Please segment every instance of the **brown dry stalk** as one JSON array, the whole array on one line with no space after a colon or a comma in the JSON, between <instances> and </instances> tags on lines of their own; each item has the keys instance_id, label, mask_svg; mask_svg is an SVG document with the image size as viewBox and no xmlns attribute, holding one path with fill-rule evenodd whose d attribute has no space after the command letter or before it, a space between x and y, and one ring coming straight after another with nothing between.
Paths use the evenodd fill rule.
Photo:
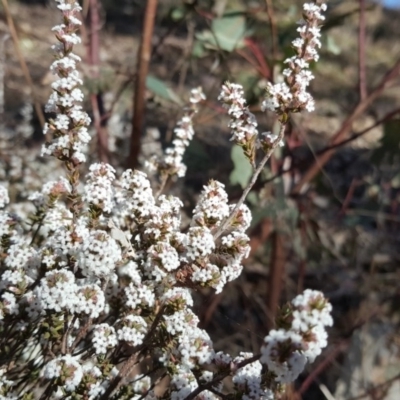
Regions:
<instances>
[{"instance_id":1,"label":"brown dry stalk","mask_svg":"<svg viewBox=\"0 0 400 400\"><path fill-rule=\"evenodd\" d=\"M20 48L18 35L15 26L9 7L8 0L2 0L3 7L6 15L8 25L13 41L19 62L26 81L29 87L34 105L35 111L39 121L42 128L45 123L45 118L40 104L35 97L34 85L28 68L24 57Z\"/></svg>"},{"instance_id":2,"label":"brown dry stalk","mask_svg":"<svg viewBox=\"0 0 400 400\"><path fill-rule=\"evenodd\" d=\"M130 148L130 153L127 162L127 166L130 168L135 168L138 163L138 159L140 151L142 130L144 125L145 103L146 80L148 72L151 55L152 40L158 0L147 0L142 38L138 54L137 78L135 84L132 124L132 128Z\"/></svg>"}]
</instances>

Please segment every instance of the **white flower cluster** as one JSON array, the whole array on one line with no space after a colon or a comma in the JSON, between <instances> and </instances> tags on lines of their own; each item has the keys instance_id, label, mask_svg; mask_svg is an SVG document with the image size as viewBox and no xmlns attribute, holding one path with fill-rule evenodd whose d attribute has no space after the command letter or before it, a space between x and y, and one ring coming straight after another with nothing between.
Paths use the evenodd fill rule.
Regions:
<instances>
[{"instance_id":1,"label":"white flower cluster","mask_svg":"<svg viewBox=\"0 0 400 400\"><path fill-rule=\"evenodd\" d=\"M80 362L75 358L70 355L66 355L57 358L47 363L45 367L42 371L42 376L50 380L58 378L68 392L74 391L81 381L83 377L84 372Z\"/></svg>"},{"instance_id":2,"label":"white flower cluster","mask_svg":"<svg viewBox=\"0 0 400 400\"><path fill-rule=\"evenodd\" d=\"M102 230L92 230L82 239L82 243L79 249L79 266L83 275L89 278L104 278L111 275L120 260L121 262L121 249L117 242L108 234Z\"/></svg>"},{"instance_id":3,"label":"white flower cluster","mask_svg":"<svg viewBox=\"0 0 400 400\"><path fill-rule=\"evenodd\" d=\"M318 61L319 56L317 50L321 47L320 36L320 24L325 18L322 14L327 8L325 3L305 3L303 6L303 15L304 21L300 21L300 26L297 30L301 36L294 40L292 44L297 54L285 60L285 63L289 66L283 70L284 82L273 84L269 83L266 89L267 95L262 105L264 109L267 109L275 112L279 115L286 114L290 112L298 112L304 110L313 111L315 107L313 98L307 91L310 82L314 77L309 69L311 61Z\"/></svg>"},{"instance_id":4,"label":"white flower cluster","mask_svg":"<svg viewBox=\"0 0 400 400\"><path fill-rule=\"evenodd\" d=\"M248 244L249 239L245 232L251 224L251 213L247 206L242 204L231 223L221 237L216 242L213 234L233 209L235 205L228 205L228 198L222 183L215 181L211 181L204 188L198 200L187 236L187 251L186 256L193 274L192 280L199 283L203 286L210 286L216 289L217 293L221 292L226 283L236 279L242 271L242 260L247 257L250 249Z\"/></svg>"},{"instance_id":5,"label":"white flower cluster","mask_svg":"<svg viewBox=\"0 0 400 400\"><path fill-rule=\"evenodd\" d=\"M307 3L303 7L303 14L304 20L298 30L300 37L292 42L297 54L285 60L288 67L283 70L284 81L276 84L268 83L266 90L267 94L262 104L263 110L272 110L280 116L282 122L286 124L288 113L293 112L299 112L305 109L309 111L314 111L314 101L312 97L307 91L310 82L314 77L309 69L309 62L318 60L317 48L321 47L319 23L324 19L322 13L327 8L325 4ZM232 134L231 140L241 147L245 155L255 168L256 150L259 146L266 152L270 151L274 144L278 139L278 135L270 132L263 133L261 138L258 138L257 120L246 105L243 87L237 84L226 82L222 87L220 94L218 98L228 110L230 118L229 126ZM282 137L277 145L283 146Z\"/></svg>"},{"instance_id":6,"label":"white flower cluster","mask_svg":"<svg viewBox=\"0 0 400 400\"><path fill-rule=\"evenodd\" d=\"M231 130L232 135L231 139L238 145L243 148L244 153L252 163L254 163L256 143L258 133L256 117L251 113L246 105L246 101L244 97L244 91L242 86L234 83L226 82L222 87L218 98L228 110L228 114L230 117L229 127Z\"/></svg>"},{"instance_id":7,"label":"white flower cluster","mask_svg":"<svg viewBox=\"0 0 400 400\"><path fill-rule=\"evenodd\" d=\"M0 185L0 208L4 208L9 202L9 198L7 189L4 186Z\"/></svg>"},{"instance_id":8,"label":"white flower cluster","mask_svg":"<svg viewBox=\"0 0 400 400\"><path fill-rule=\"evenodd\" d=\"M157 398L154 392L151 388L151 379L147 376L139 375L132 384L133 391L136 393L132 398L132 400L156 400Z\"/></svg>"},{"instance_id":9,"label":"white flower cluster","mask_svg":"<svg viewBox=\"0 0 400 400\"><path fill-rule=\"evenodd\" d=\"M75 166L85 161L84 149L90 139L87 127L90 123L90 119L80 104L83 100L83 94L79 86L83 84L75 65L81 58L72 52L74 45L80 43L80 39L76 32L82 24L78 17L81 7L77 1L57 0L59 8L63 15L63 23L53 28L56 37L59 43L53 46L56 58L51 67L52 72L59 77L52 85L53 92L46 106L46 111L58 114L44 126L44 132L53 140L42 147L42 155L51 155L63 161L69 161Z\"/></svg>"},{"instance_id":10,"label":"white flower cluster","mask_svg":"<svg viewBox=\"0 0 400 400\"><path fill-rule=\"evenodd\" d=\"M268 366L269 371L273 372L277 382L286 383L293 382L303 370L307 362L313 362L327 344L327 337L326 326L331 326L333 322L331 315L332 306L324 297L322 293L318 291L308 289L302 294L297 296L291 303L291 310L290 315L286 316L285 327L275 330L270 331L269 335L265 337L263 346L261 350L262 354L260 361Z\"/></svg>"},{"instance_id":11,"label":"white flower cluster","mask_svg":"<svg viewBox=\"0 0 400 400\"><path fill-rule=\"evenodd\" d=\"M78 59L72 52L72 47L80 41L77 35L79 6L75 0L56 0L63 17L63 24L53 29L60 44L55 47L57 58L51 68L58 76L47 109L57 116L45 127L55 139L42 151L63 161L67 169L67 178L53 177L29 198L37 210L28 219L8 210L10 200L6 188L0 185L0 321L2 357L7 368L0 370L0 398L14 399L28 397L30 392L43 399L138 399L156 400L158 392L155 387L163 376L169 376L170 382L161 398L180 399L219 399L219 394L232 389L234 398L272 400L273 392L264 373L267 367L278 382L289 382L296 378L307 360L312 361L326 344L325 326L331 325L330 306L319 292L307 291L293 301L280 329L271 332L265 339L260 360L248 352L236 357L216 352L208 333L199 327L200 320L193 310L194 304L191 290L207 287L219 292L242 272L242 260L249 255L249 238L245 233L251 222L251 211L241 202L230 204L223 184L213 180L205 185L196 205L189 226L181 228L182 201L175 196L154 195L147 174L129 169L116 179L114 167L101 163L93 164L83 184L79 181L79 165L84 161L83 146L88 141L87 126L89 119L78 104L83 98L76 66ZM221 98L229 107L236 142L252 157L257 134L255 121L245 104L241 87L226 83ZM175 131L177 138L163 161L156 165L161 177L185 173L181 158L193 134L192 119L204 94L199 89L192 91L191 105ZM232 385L225 385L224 377L232 377ZM139 374L139 369L146 366L146 375Z\"/></svg>"},{"instance_id":12,"label":"white flower cluster","mask_svg":"<svg viewBox=\"0 0 400 400\"><path fill-rule=\"evenodd\" d=\"M11 238L5 249L7 269L1 278L3 292L1 306L4 319L16 315L28 321L45 321L49 313L60 319L69 314L65 340L67 348L74 349L78 343L80 352L85 342L81 338L81 330L89 317L93 322L92 329L88 334L94 354L103 355L116 351L119 344L137 348L149 333L153 332L153 340L159 341L167 331L172 345L154 349L166 367L170 368L178 362L185 375L191 376L193 369L212 362L214 353L211 341L207 333L198 327L199 320L192 310L193 300L188 289L170 286L178 284L193 287L197 285L215 287L219 292L227 282L236 278L242 269L241 260L249 253L248 238L244 233L250 222L250 211L243 205L233 223L216 242L212 233L229 212L228 198L221 183L213 181L205 187L195 211L191 226L186 233L181 233L180 220L181 201L173 197L161 196L155 199L146 176L138 171L126 171L120 181L113 182L113 170L107 166L98 164L91 169L88 182L89 188L109 186L100 202L86 191L84 207L91 211L95 204L102 212L106 203L110 205L109 213L132 238L134 254L127 255L116 240L108 233L105 216L85 215L85 208L74 225L71 221L54 226L52 234L36 249L18 239L22 233L3 225L4 232ZM64 384L67 391L76 391L84 366L76 367L69 358L58 358L45 364L42 377L56 380L58 389ZM158 327L151 329L151 322L160 305L156 298L160 299L164 311ZM100 373L94 387L106 389L110 378ZM52 209L61 199L51 188L59 188L58 184L52 184L44 192L53 194ZM103 322L106 315L121 315L112 324ZM175 386L174 392L183 392ZM66 368L69 374L61 373ZM18 296L12 294L18 289ZM217 210L209 210L214 205Z\"/></svg>"},{"instance_id":13,"label":"white flower cluster","mask_svg":"<svg viewBox=\"0 0 400 400\"><path fill-rule=\"evenodd\" d=\"M93 329L93 335L92 342L95 349L96 354L106 354L107 350L114 348L118 344L118 340L115 331L114 327L109 325L106 323L96 325Z\"/></svg>"},{"instance_id":14,"label":"white flower cluster","mask_svg":"<svg viewBox=\"0 0 400 400\"><path fill-rule=\"evenodd\" d=\"M262 373L262 364L258 360L244 366L236 370L232 379L234 385L238 393L242 394L242 400L274 400L274 393L269 389L262 388L262 381L261 377ZM237 364L254 356L252 353L241 353L239 357L237 357L232 361Z\"/></svg>"},{"instance_id":15,"label":"white flower cluster","mask_svg":"<svg viewBox=\"0 0 400 400\"><path fill-rule=\"evenodd\" d=\"M191 90L190 100L190 106L185 109L184 115L178 123L176 128L174 130L175 138L172 143L172 146L166 149L165 154L162 159L156 156L152 157L146 164L147 168L151 171L157 171L162 176L171 176L176 174L179 177L184 177L186 173L186 166L183 162L183 156L194 135L193 122L193 117L198 111L198 104L206 99L201 88L196 88Z\"/></svg>"},{"instance_id":16,"label":"white flower cluster","mask_svg":"<svg viewBox=\"0 0 400 400\"><path fill-rule=\"evenodd\" d=\"M144 338L147 331L147 324L144 318L134 315L128 315L115 323L118 328L117 333L118 341L125 342L132 346L137 346L142 344Z\"/></svg>"},{"instance_id":17,"label":"white flower cluster","mask_svg":"<svg viewBox=\"0 0 400 400\"><path fill-rule=\"evenodd\" d=\"M152 350L164 367L175 372L171 375L170 398L184 399L202 383L195 378L194 370L212 364L223 370L231 363L238 364L252 356L246 353L235 359L214 352L212 343L207 333L198 327L199 319L192 311L193 301L189 288L173 286L178 283L191 287L199 283L222 289L225 282L237 277L241 269L239 261L248 254L248 238L244 233L250 222L248 209L242 206L228 231L214 243L212 233L227 212L227 197L222 185L214 181L204 188L190 228L187 233L180 233L177 217L180 205L166 197L151 200L152 207L142 214L129 200L132 196L132 182L142 182L141 187L147 187L146 177L134 171L126 175L131 177L131 185L126 178L125 205L133 213L129 214L114 201L112 210L124 229L134 223L136 234L134 239L135 255L126 256L106 231L84 227L85 217L79 221L74 232L61 225L52 238L37 250L16 239L22 233L13 227L12 220L4 218L3 232L13 240L5 247L7 268L1 278L2 299L0 308L5 322L14 315L45 328L47 315L53 314L55 321L63 321L63 315L68 315L65 342L71 353L48 360L43 366L42 377L54 383L54 399L60 391L83 393L94 399L107 392L114 377L97 368L95 359L88 358L93 365L90 369L76 354L87 351L102 357L119 354L123 345L128 349L137 349L144 345L146 337L154 346ZM313 360L327 342L324 326L331 324L330 306L319 292L307 291L292 301L291 330L272 331L265 341L260 361L268 366L280 382L293 381L303 367L306 359ZM234 388L245 399L272 399L272 395L262 379L262 368L260 362L254 361L233 372ZM226 204L217 203L223 213L209 213L202 203L213 204L216 196ZM88 317L93 322L91 330L87 332L88 341L81 336ZM199 398L217 399L214 393L204 390ZM134 388L149 388L147 377L142 386L140 379L135 381ZM290 357L283 363L279 352L282 345ZM154 392L140 393L150 399L156 399ZM214 375L210 372L203 376L210 381Z\"/></svg>"},{"instance_id":18,"label":"white flower cluster","mask_svg":"<svg viewBox=\"0 0 400 400\"><path fill-rule=\"evenodd\" d=\"M101 163L97 163L90 166L90 172L87 177L87 182L85 186L85 193L83 197L83 200L92 205L107 213L111 212L113 205L113 198L114 196L112 184L115 178L115 172L114 168L107 164Z\"/></svg>"},{"instance_id":19,"label":"white flower cluster","mask_svg":"<svg viewBox=\"0 0 400 400\"><path fill-rule=\"evenodd\" d=\"M211 230L218 226L229 214L228 197L224 189L224 185L217 181L211 180L208 185L204 187L197 204L193 212L192 225L196 225L206 227Z\"/></svg>"}]
</instances>

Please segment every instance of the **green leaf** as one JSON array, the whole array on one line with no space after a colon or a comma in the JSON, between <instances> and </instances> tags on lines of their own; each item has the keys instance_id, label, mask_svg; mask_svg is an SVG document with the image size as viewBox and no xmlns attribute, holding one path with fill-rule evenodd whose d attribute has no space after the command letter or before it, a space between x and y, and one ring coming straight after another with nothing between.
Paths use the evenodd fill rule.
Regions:
<instances>
[{"instance_id":1,"label":"green leaf","mask_svg":"<svg viewBox=\"0 0 400 400\"><path fill-rule=\"evenodd\" d=\"M233 185L238 184L244 189L248 184L253 173L252 167L248 159L244 154L242 149L238 146L233 146L231 153L231 158L234 164L234 168L230 175L230 183Z\"/></svg>"},{"instance_id":2,"label":"green leaf","mask_svg":"<svg viewBox=\"0 0 400 400\"><path fill-rule=\"evenodd\" d=\"M157 96L166 100L168 100L176 103L180 105L182 105L182 101L178 95L162 81L154 77L149 75L146 80L146 85L147 89L154 93Z\"/></svg>"},{"instance_id":3,"label":"green leaf","mask_svg":"<svg viewBox=\"0 0 400 400\"><path fill-rule=\"evenodd\" d=\"M197 58L201 58L205 56L206 54L206 50L202 41L198 40L197 39L194 43L192 50L192 56Z\"/></svg>"},{"instance_id":4,"label":"green leaf","mask_svg":"<svg viewBox=\"0 0 400 400\"><path fill-rule=\"evenodd\" d=\"M243 39L245 35L246 31L246 21L244 15L237 15L235 16L230 16L219 18L214 19L212 22L212 30L214 33L218 42L217 45L222 49L230 52L239 47L243 47L244 44Z\"/></svg>"},{"instance_id":5,"label":"green leaf","mask_svg":"<svg viewBox=\"0 0 400 400\"><path fill-rule=\"evenodd\" d=\"M341 49L337 43L336 42L332 35L327 35L326 42L326 47L329 52L335 55L339 55L341 53Z\"/></svg>"},{"instance_id":6,"label":"green leaf","mask_svg":"<svg viewBox=\"0 0 400 400\"><path fill-rule=\"evenodd\" d=\"M301 233L299 230L295 230L292 235L291 240L291 245L296 255L302 260L306 260L307 255L306 252L306 248L305 248L302 240Z\"/></svg>"},{"instance_id":7,"label":"green leaf","mask_svg":"<svg viewBox=\"0 0 400 400\"><path fill-rule=\"evenodd\" d=\"M254 191L250 191L246 199L247 202L253 206L257 206L259 203L259 199L257 193Z\"/></svg>"},{"instance_id":8,"label":"green leaf","mask_svg":"<svg viewBox=\"0 0 400 400\"><path fill-rule=\"evenodd\" d=\"M205 47L216 49L221 49L228 52L231 52L237 48L240 48L244 46L244 39L246 32L246 18L242 15L233 14L235 15L230 15L219 18L215 18L212 22L211 31L206 30L196 35L197 39L203 42Z\"/></svg>"},{"instance_id":9,"label":"green leaf","mask_svg":"<svg viewBox=\"0 0 400 400\"><path fill-rule=\"evenodd\" d=\"M396 119L388 121L384 124L384 132L383 136L380 141L380 147L375 150L372 155L371 160L374 164L380 165L384 161L393 164L396 158L398 158L400 149L400 119Z\"/></svg>"},{"instance_id":10,"label":"green leaf","mask_svg":"<svg viewBox=\"0 0 400 400\"><path fill-rule=\"evenodd\" d=\"M185 11L184 7L177 7L173 9L171 13L171 17L173 21L178 21L182 20L185 16Z\"/></svg>"}]
</instances>

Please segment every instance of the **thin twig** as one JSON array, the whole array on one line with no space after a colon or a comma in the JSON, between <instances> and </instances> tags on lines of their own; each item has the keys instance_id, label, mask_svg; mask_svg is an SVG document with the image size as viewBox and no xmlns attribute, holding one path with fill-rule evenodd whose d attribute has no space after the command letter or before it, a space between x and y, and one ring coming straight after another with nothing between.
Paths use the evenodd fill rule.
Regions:
<instances>
[{"instance_id":1,"label":"thin twig","mask_svg":"<svg viewBox=\"0 0 400 400\"><path fill-rule=\"evenodd\" d=\"M306 392L312 383L316 380L318 376L328 368L340 354L348 349L350 343L348 339L342 339L335 347L324 359L308 376L303 382L300 387L297 391L297 394L300 396ZM383 311L377 307L371 311L368 315L364 316L361 320L357 320L350 328L345 334L346 338L350 338L356 330L360 328L377 315Z\"/></svg>"},{"instance_id":2,"label":"thin twig","mask_svg":"<svg viewBox=\"0 0 400 400\"><path fill-rule=\"evenodd\" d=\"M301 386L297 392L300 395L306 392L310 386L321 373L326 370L337 357L348 348L349 344L347 340L344 340L337 345L324 359L307 377L303 382Z\"/></svg>"},{"instance_id":3,"label":"thin twig","mask_svg":"<svg viewBox=\"0 0 400 400\"><path fill-rule=\"evenodd\" d=\"M165 174L162 178L160 186L156 194L155 198L158 199L158 198L162 193L169 178L169 175L167 174Z\"/></svg>"},{"instance_id":4,"label":"thin twig","mask_svg":"<svg viewBox=\"0 0 400 400\"><path fill-rule=\"evenodd\" d=\"M398 374L393 377L382 383L372 387L362 394L351 398L348 400L359 400L371 395L371 393L373 393L375 391L391 384L397 380L400 380L400 374Z\"/></svg>"},{"instance_id":5,"label":"thin twig","mask_svg":"<svg viewBox=\"0 0 400 400\"><path fill-rule=\"evenodd\" d=\"M343 146L361 137L373 129L387 121L390 120L396 115L400 113L400 108L398 108L390 112L380 119L368 127L361 131L357 133L356 133L348 138L331 146L326 147L318 151L317 154L322 154L327 151Z\"/></svg>"},{"instance_id":6,"label":"thin twig","mask_svg":"<svg viewBox=\"0 0 400 400\"><path fill-rule=\"evenodd\" d=\"M400 58L395 64L384 76L376 87L368 95L364 100L359 102L358 104L344 122L341 127L332 138L330 141L330 146L333 146L342 141L351 129L354 121L363 114L370 105L388 86L391 81L399 75L400 71ZM291 194L294 195L299 194L302 192L304 185L311 181L319 172L322 167L328 162L335 152L333 148L320 155L322 156L317 157L312 165L292 190Z\"/></svg>"},{"instance_id":7,"label":"thin twig","mask_svg":"<svg viewBox=\"0 0 400 400\"><path fill-rule=\"evenodd\" d=\"M353 178L345 198L343 201L341 209L339 212L339 216L342 217L345 215L350 204L352 199L353 199L354 193L356 188L359 183L357 179L355 178Z\"/></svg>"},{"instance_id":8,"label":"thin twig","mask_svg":"<svg viewBox=\"0 0 400 400\"><path fill-rule=\"evenodd\" d=\"M282 123L280 129L278 136L264 156L262 160L254 172L252 177L249 183L243 192L243 193L238 202L229 216L220 226L214 234L214 239L218 238L229 225L235 217L242 204L243 204L247 196L257 180L259 175L263 169L266 163L269 159L275 150L283 139L286 126L286 124Z\"/></svg>"},{"instance_id":9,"label":"thin twig","mask_svg":"<svg viewBox=\"0 0 400 400\"><path fill-rule=\"evenodd\" d=\"M2 0L3 7L6 15L8 25L13 41L19 62L26 81L30 90L36 114L40 123L41 127L43 127L45 123L45 117L39 102L38 101L35 96L34 85L28 68L20 47L19 42L18 36L11 13L9 7L8 0Z\"/></svg>"},{"instance_id":10,"label":"thin twig","mask_svg":"<svg viewBox=\"0 0 400 400\"><path fill-rule=\"evenodd\" d=\"M363 136L376 127L391 119L398 114L400 114L400 107L390 112L380 119L375 122L371 125L363 130L335 144L326 147L322 149L315 152L316 155L321 155L326 152L343 146ZM269 183L279 178L284 174L291 172L296 168L296 164L292 164L289 168L281 170L280 172L265 180L264 183L265 184Z\"/></svg>"},{"instance_id":11,"label":"thin twig","mask_svg":"<svg viewBox=\"0 0 400 400\"><path fill-rule=\"evenodd\" d=\"M183 63L179 77L178 89L178 93L182 93L186 79L189 68L190 62L190 55L192 51L194 41L195 31L195 25L193 21L189 21L187 25L188 32L186 45L183 54Z\"/></svg>"},{"instance_id":12,"label":"thin twig","mask_svg":"<svg viewBox=\"0 0 400 400\"><path fill-rule=\"evenodd\" d=\"M367 96L366 77L366 61L365 57L366 41L366 30L365 7L365 0L359 0L360 8L359 20L358 43L358 52L359 56L358 60L359 78L359 87L360 101L364 101Z\"/></svg>"},{"instance_id":13,"label":"thin twig","mask_svg":"<svg viewBox=\"0 0 400 400\"><path fill-rule=\"evenodd\" d=\"M144 120L145 108L145 98L146 82L151 55L152 39L158 1L159 0L147 0L147 4L145 12L145 16L142 39L140 44L138 57L137 78L135 83L134 100L134 110L132 120L132 127L129 158L127 164L128 168L134 168L137 166L141 143L141 138Z\"/></svg>"},{"instance_id":14,"label":"thin twig","mask_svg":"<svg viewBox=\"0 0 400 400\"><path fill-rule=\"evenodd\" d=\"M194 391L184 398L184 400L191 400L195 399L197 395L198 395L202 392L211 388L218 385L222 380L230 375L233 371L229 370L225 370L220 373L215 375L214 379L204 384L197 387ZM244 360L236 365L235 366L236 371L241 368L256 361L260 359L260 353L250 358Z\"/></svg>"},{"instance_id":15,"label":"thin twig","mask_svg":"<svg viewBox=\"0 0 400 400\"><path fill-rule=\"evenodd\" d=\"M80 342L85 336L88 332L90 327L91 326L93 321L92 318L89 318L84 326L80 328L80 329L71 347L69 348L72 354Z\"/></svg>"},{"instance_id":16,"label":"thin twig","mask_svg":"<svg viewBox=\"0 0 400 400\"><path fill-rule=\"evenodd\" d=\"M346 211L346 215L351 215L368 217L387 220L387 221L400 222L400 217L398 217L391 215L391 214L379 211L373 211L361 209L351 209Z\"/></svg>"},{"instance_id":17,"label":"thin twig","mask_svg":"<svg viewBox=\"0 0 400 400\"><path fill-rule=\"evenodd\" d=\"M272 0L266 0L267 13L270 25L271 33L272 52L272 56L273 62L276 62L278 58L278 53L277 30L275 17L273 7ZM274 70L274 69L272 64L271 69L272 74Z\"/></svg>"},{"instance_id":18,"label":"thin twig","mask_svg":"<svg viewBox=\"0 0 400 400\"><path fill-rule=\"evenodd\" d=\"M90 97L94 120L94 125L97 133L98 145L98 153L100 161L105 162L103 163L108 163L109 158L108 153L108 133L105 125L108 119L104 116L106 115L101 113L99 105L102 101L100 93L91 93Z\"/></svg>"},{"instance_id":19,"label":"thin twig","mask_svg":"<svg viewBox=\"0 0 400 400\"><path fill-rule=\"evenodd\" d=\"M64 329L63 327L64 332L61 344L61 354L64 355L67 353L67 341L68 323L68 314L66 311L64 314Z\"/></svg>"},{"instance_id":20,"label":"thin twig","mask_svg":"<svg viewBox=\"0 0 400 400\"><path fill-rule=\"evenodd\" d=\"M220 399L225 400L229 400L231 399L231 395L221 393L221 392L217 390L212 387L211 386L208 390L218 396Z\"/></svg>"},{"instance_id":21,"label":"thin twig","mask_svg":"<svg viewBox=\"0 0 400 400\"><path fill-rule=\"evenodd\" d=\"M33 244L42 226L47 214L43 210L43 212L38 221L37 220L38 225L34 233L33 234L30 244L31 245ZM32 227L33 229L34 223L34 222L33 222Z\"/></svg>"},{"instance_id":22,"label":"thin twig","mask_svg":"<svg viewBox=\"0 0 400 400\"><path fill-rule=\"evenodd\" d=\"M261 69L261 75L265 78L271 81L272 81L273 78L272 74L273 68L269 67L267 63L264 56L263 52L258 43L253 40L255 39L250 38L246 38L245 41L246 44L255 57Z\"/></svg>"},{"instance_id":23,"label":"thin twig","mask_svg":"<svg viewBox=\"0 0 400 400\"><path fill-rule=\"evenodd\" d=\"M124 380L131 370L136 364L139 356L140 351L145 347L147 342L151 339L159 324L165 311L164 307L160 307L150 329L143 340L142 344L138 345L133 349L133 353L128 359L122 366L119 371L118 375L113 378L110 383L107 389L104 393L99 400L108 400L117 389L122 385Z\"/></svg>"},{"instance_id":24,"label":"thin twig","mask_svg":"<svg viewBox=\"0 0 400 400\"><path fill-rule=\"evenodd\" d=\"M102 116L102 121L105 119L110 119L118 102L122 96L124 92L128 89L129 86L135 82L136 77L136 73L132 73L125 79L121 82L118 88L113 96L113 99L109 108Z\"/></svg>"},{"instance_id":25,"label":"thin twig","mask_svg":"<svg viewBox=\"0 0 400 400\"><path fill-rule=\"evenodd\" d=\"M255 60L242 49L236 49L236 53L238 54L242 57L251 65L255 68L258 73L262 76L264 75L262 69Z\"/></svg>"}]
</instances>

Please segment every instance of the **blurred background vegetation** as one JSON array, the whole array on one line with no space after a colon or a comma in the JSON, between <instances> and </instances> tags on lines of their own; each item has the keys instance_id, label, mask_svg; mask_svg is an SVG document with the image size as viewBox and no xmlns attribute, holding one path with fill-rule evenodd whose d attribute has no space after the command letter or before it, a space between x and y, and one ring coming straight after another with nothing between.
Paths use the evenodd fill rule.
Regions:
<instances>
[{"instance_id":1,"label":"blurred background vegetation","mask_svg":"<svg viewBox=\"0 0 400 400\"><path fill-rule=\"evenodd\" d=\"M400 398L400 93L400 12L366 0L331 0L323 30L321 60L312 68L316 77L311 89L316 101L316 112L309 114L293 115L286 136L286 146L276 153L247 200L254 217L251 235L252 252L242 276L218 296L206 291L199 293L197 310L219 349L237 353L246 349L257 352L263 337L273 325L277 307L307 287L321 290L333 301L335 325L330 331L330 346L286 396L290 399L351 399L396 400ZM144 126L140 136L139 166L152 153L161 151L172 140L174 127L191 88L201 86L208 97L196 121L196 136L186 155L188 174L183 180L171 183L167 190L181 197L189 214L202 186L213 177L226 185L232 201L238 198L249 180L251 169L246 160L230 143L225 112L216 99L222 82L228 79L243 85L251 110L256 114L261 132L278 128L274 116L259 112L266 80L277 81L285 58L291 54L291 42L296 36L296 23L300 19L302 0L159 0L152 39L151 60L148 74L139 77L136 71L147 1L141 0L105 0L97 2L97 28L93 26L89 1L83 1L84 45L77 49L82 58L88 109L93 111L93 97L101 118L93 129L93 136L106 135L107 145L97 154L97 141L93 141L92 161L104 157L120 171L125 165L132 133L132 115L134 92L138 79L146 79ZM43 139L39 114L49 94L52 37L49 29L59 21L53 0L2 0L0 12L1 67L5 89L0 92L2 107L0 180L8 181L15 188L13 197L23 200L39 181L40 169L47 180L49 171L37 157ZM10 18L16 28L10 37ZM98 46L92 45L98 35Z\"/></svg>"}]
</instances>

